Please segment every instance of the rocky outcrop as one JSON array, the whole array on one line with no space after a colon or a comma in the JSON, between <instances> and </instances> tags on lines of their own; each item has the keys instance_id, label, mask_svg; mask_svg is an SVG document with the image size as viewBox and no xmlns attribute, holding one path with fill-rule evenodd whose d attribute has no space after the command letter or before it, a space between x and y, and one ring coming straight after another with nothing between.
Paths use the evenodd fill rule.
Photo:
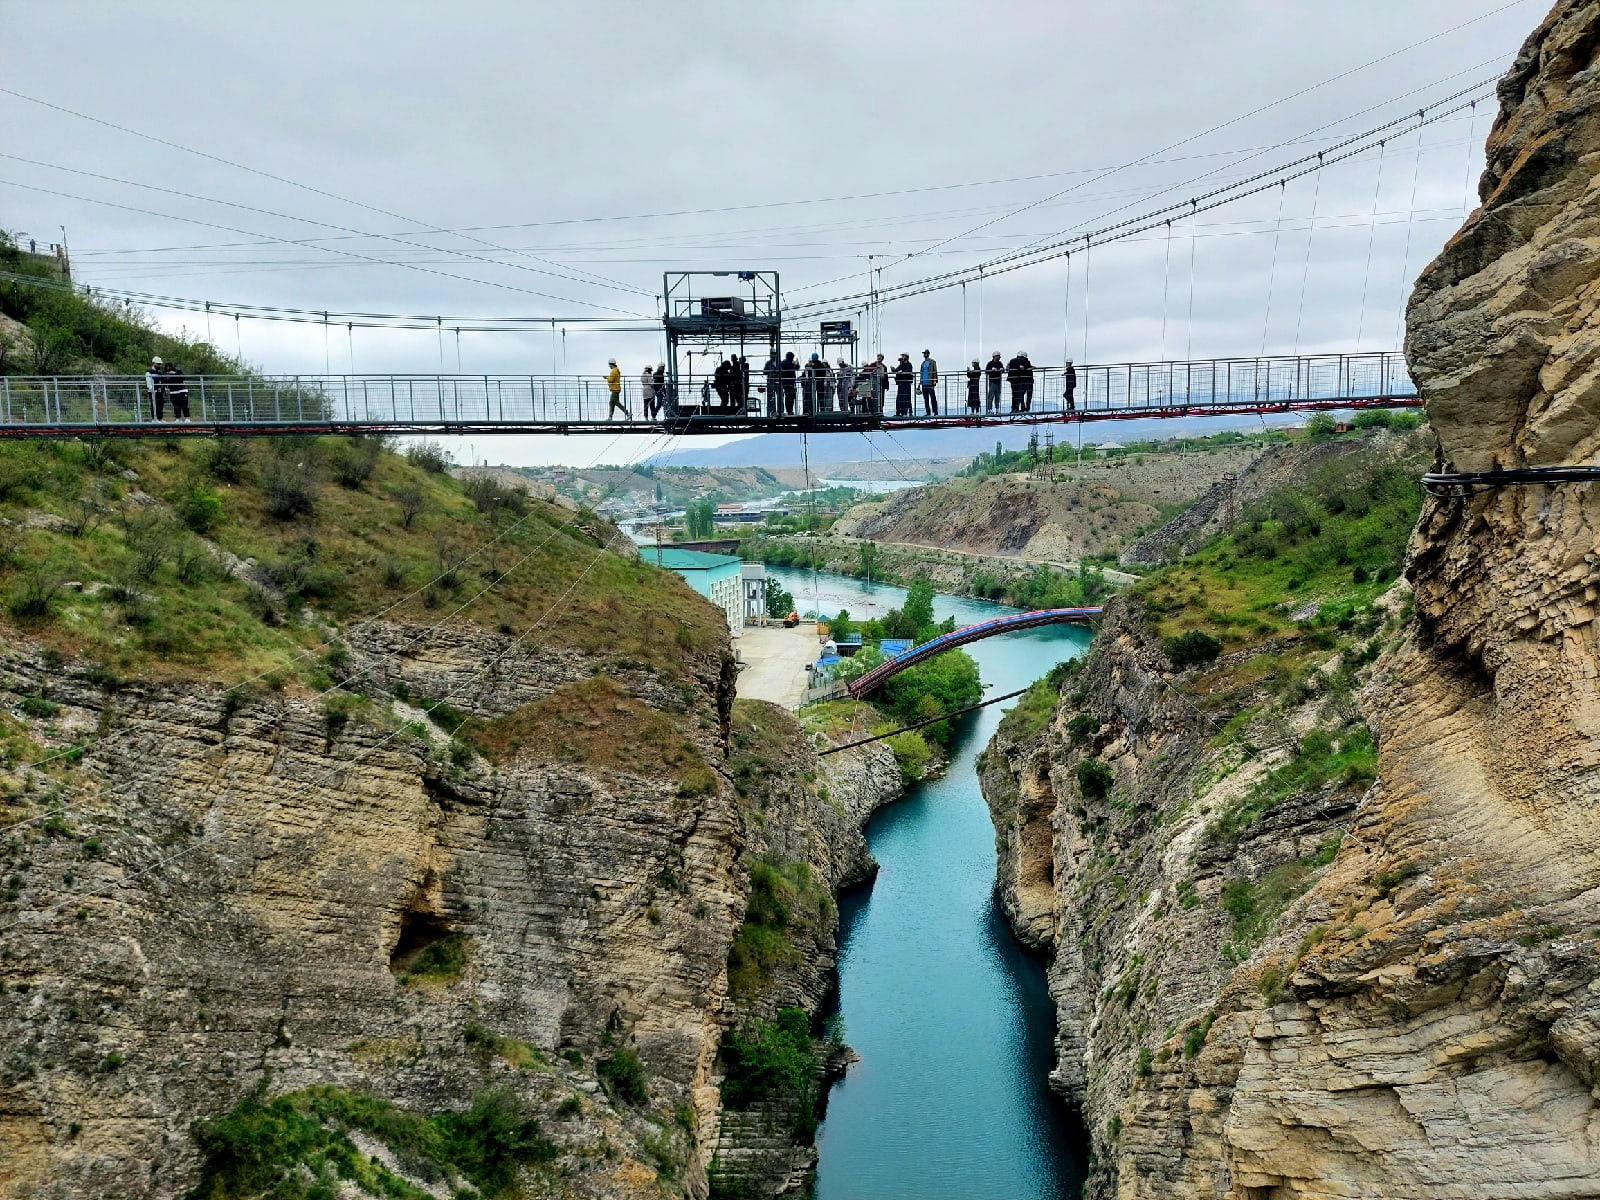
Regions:
<instances>
[{"instance_id":1,"label":"rocky outcrop","mask_svg":"<svg viewBox=\"0 0 1600 1200\"><path fill-rule=\"evenodd\" d=\"M1430 498L1411 541L1408 570L1415 612L1390 607L1392 632L1356 700L1378 739L1377 781L1360 796L1324 790L1290 794L1241 839L1227 834L1227 792L1265 757L1228 764L1227 737L1185 715L1170 674L1140 641L1132 612L1097 646L1085 678L1047 734L1055 888L1053 989L1062 1015L1057 1085L1085 1102L1099 1165L1090 1193L1123 1198L1600 1196L1600 963L1593 910L1600 893L1600 656L1594 634L1600 588L1600 498L1585 484ZM1600 321L1600 2L1562 0L1529 39L1503 83L1478 210L1419 279L1408 313L1407 351L1446 470L1585 463L1600 449ZM1092 752L1113 768L1109 806L1093 804L1071 766ZM1270 886L1282 900L1252 945L1207 949L1254 922ZM1327 705L1282 716L1289 732L1326 728ZM1208 865L1226 853L1233 878L1220 898L1207 896ZM1103 724L1087 743L1070 724L1077 707ZM1005 828L1006 814L1041 808L1000 803L1002 845L1028 836ZM1032 912L1019 885L1015 912Z\"/></svg>"},{"instance_id":2,"label":"rocky outcrop","mask_svg":"<svg viewBox=\"0 0 1600 1200\"><path fill-rule=\"evenodd\" d=\"M324 1083L373 1094L420 1113L464 1107L486 1087L511 1088L560 1148L545 1176L574 1197L703 1196L719 1135L718 1043L743 1010L728 995L728 952L744 914L751 857L771 852L804 860L831 889L870 870L860 830L886 769L873 755L825 772L788 713L767 714L787 757L756 747L757 779L734 778L731 658L725 642L684 658L676 672L548 647L526 649L512 637L464 625L373 624L351 629L341 667L350 708L301 693L128 682L30 645L11 646L0 660L0 772L7 829L0 915L0 1195L19 1198L181 1195L198 1166L191 1127L259 1088L271 1095ZM833 924L825 922L797 959L782 1000L815 1008L831 985ZM638 1055L645 1094L630 1097L612 1086L619 1055ZM422 697L449 698L450 724L467 719L454 741L416 708Z\"/></svg>"}]
</instances>

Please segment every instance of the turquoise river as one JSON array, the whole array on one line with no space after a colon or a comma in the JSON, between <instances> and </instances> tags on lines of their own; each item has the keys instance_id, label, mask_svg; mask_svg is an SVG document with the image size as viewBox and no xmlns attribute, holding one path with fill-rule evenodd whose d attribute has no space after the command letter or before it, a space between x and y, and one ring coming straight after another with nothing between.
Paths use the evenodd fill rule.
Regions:
<instances>
[{"instance_id":1,"label":"turquoise river","mask_svg":"<svg viewBox=\"0 0 1600 1200\"><path fill-rule=\"evenodd\" d=\"M988 742L1008 702L961 720L947 772L876 814L868 828L869 845L881 868L874 882L841 898L840 1007L846 1039L861 1058L831 1090L819 1139L818 1200L1067 1200L1081 1194L1086 1141L1072 1114L1046 1085L1053 1058L1054 1011L1046 990L1043 964L1016 944L995 899L994 832L976 777L975 758ZM989 695L1025 687L1059 661L1085 653L1090 635L1073 628L1048 628L994 639L969 646ZM769 568L794 594L799 610L876 617L903 602L904 589L822 573ZM981 601L939 594L935 614L965 625L1010 610Z\"/></svg>"}]
</instances>

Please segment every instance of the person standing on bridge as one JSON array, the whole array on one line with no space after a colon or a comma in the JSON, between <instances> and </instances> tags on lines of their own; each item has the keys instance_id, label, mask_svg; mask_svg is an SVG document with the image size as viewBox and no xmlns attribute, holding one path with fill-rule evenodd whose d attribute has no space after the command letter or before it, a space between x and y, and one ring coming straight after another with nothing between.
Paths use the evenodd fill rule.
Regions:
<instances>
[{"instance_id":1,"label":"person standing on bridge","mask_svg":"<svg viewBox=\"0 0 1600 1200\"><path fill-rule=\"evenodd\" d=\"M919 382L924 408L924 415L938 415L939 411L937 396L938 373L936 360L931 359L931 352L925 348L923 352L923 360L919 368Z\"/></svg>"},{"instance_id":2,"label":"person standing on bridge","mask_svg":"<svg viewBox=\"0 0 1600 1200\"><path fill-rule=\"evenodd\" d=\"M174 420L189 423L191 419L188 398L189 394L185 377L180 368L174 363L168 363L164 365L163 378L164 391L172 403Z\"/></svg>"},{"instance_id":3,"label":"person standing on bridge","mask_svg":"<svg viewBox=\"0 0 1600 1200\"><path fill-rule=\"evenodd\" d=\"M984 369L986 380L986 395L985 404L987 413L998 413L1000 409L1002 386L1002 381L1006 373L1006 368L1000 352L993 352L990 360Z\"/></svg>"},{"instance_id":4,"label":"person standing on bridge","mask_svg":"<svg viewBox=\"0 0 1600 1200\"><path fill-rule=\"evenodd\" d=\"M983 378L983 373L978 359L974 359L966 372L967 390L967 411L975 414L980 411L980 388Z\"/></svg>"},{"instance_id":5,"label":"person standing on bridge","mask_svg":"<svg viewBox=\"0 0 1600 1200\"><path fill-rule=\"evenodd\" d=\"M1023 357L1020 352L1008 361L1005 366L1007 381L1010 387L1010 412L1015 413L1020 412L1023 387Z\"/></svg>"},{"instance_id":6,"label":"person standing on bridge","mask_svg":"<svg viewBox=\"0 0 1600 1200\"><path fill-rule=\"evenodd\" d=\"M647 419L654 419L656 405L653 369L647 364L640 376L642 407Z\"/></svg>"},{"instance_id":7,"label":"person standing on bridge","mask_svg":"<svg viewBox=\"0 0 1600 1200\"><path fill-rule=\"evenodd\" d=\"M896 384L896 405L895 416L900 417L908 417L912 415L912 386L916 373L910 359L909 353L902 353L894 372Z\"/></svg>"},{"instance_id":8,"label":"person standing on bridge","mask_svg":"<svg viewBox=\"0 0 1600 1200\"><path fill-rule=\"evenodd\" d=\"M1035 370L1026 352L1021 352L1019 356L1022 373L1022 412L1031 412L1031 403L1033 395L1035 380Z\"/></svg>"},{"instance_id":9,"label":"person standing on bridge","mask_svg":"<svg viewBox=\"0 0 1600 1200\"><path fill-rule=\"evenodd\" d=\"M659 362L654 370L652 383L655 398L656 414L658 417L667 404L665 362ZM670 415L676 415L675 411L670 411Z\"/></svg>"},{"instance_id":10,"label":"person standing on bridge","mask_svg":"<svg viewBox=\"0 0 1600 1200\"><path fill-rule=\"evenodd\" d=\"M791 417L795 414L797 387L797 378L799 367L792 352L786 352L780 366L780 377L783 395L783 413Z\"/></svg>"},{"instance_id":11,"label":"person standing on bridge","mask_svg":"<svg viewBox=\"0 0 1600 1200\"><path fill-rule=\"evenodd\" d=\"M1077 374L1072 360L1068 358L1065 364L1063 376L1063 398L1065 409L1070 412L1075 411L1075 391L1077 384Z\"/></svg>"},{"instance_id":12,"label":"person standing on bridge","mask_svg":"<svg viewBox=\"0 0 1600 1200\"><path fill-rule=\"evenodd\" d=\"M145 382L155 420L160 421L165 420L165 390L163 361L158 355L152 358L145 376Z\"/></svg>"},{"instance_id":13,"label":"person standing on bridge","mask_svg":"<svg viewBox=\"0 0 1600 1200\"><path fill-rule=\"evenodd\" d=\"M631 412L621 398L622 382L621 374L615 359L610 359L609 364L609 370L606 377L609 396L609 404L606 420L611 420L612 414L618 410L622 411L628 420L632 420Z\"/></svg>"},{"instance_id":14,"label":"person standing on bridge","mask_svg":"<svg viewBox=\"0 0 1600 1200\"><path fill-rule=\"evenodd\" d=\"M763 368L766 392L766 413L768 417L774 417L782 414L781 365L776 349L770 355Z\"/></svg>"},{"instance_id":15,"label":"person standing on bridge","mask_svg":"<svg viewBox=\"0 0 1600 1200\"><path fill-rule=\"evenodd\" d=\"M852 397L856 375L855 371L848 363L846 359L841 357L837 360L835 378L838 411L848 413L852 411Z\"/></svg>"}]
</instances>

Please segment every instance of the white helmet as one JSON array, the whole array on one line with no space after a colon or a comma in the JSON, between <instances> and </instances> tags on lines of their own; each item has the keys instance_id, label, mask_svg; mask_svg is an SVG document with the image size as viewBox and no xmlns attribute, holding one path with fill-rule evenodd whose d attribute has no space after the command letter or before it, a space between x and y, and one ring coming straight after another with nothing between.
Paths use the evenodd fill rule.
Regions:
<instances>
[{"instance_id":1,"label":"white helmet","mask_svg":"<svg viewBox=\"0 0 1600 1200\"><path fill-rule=\"evenodd\" d=\"M151 365L163 365L163 359L158 356L154 356L151 361Z\"/></svg>"}]
</instances>

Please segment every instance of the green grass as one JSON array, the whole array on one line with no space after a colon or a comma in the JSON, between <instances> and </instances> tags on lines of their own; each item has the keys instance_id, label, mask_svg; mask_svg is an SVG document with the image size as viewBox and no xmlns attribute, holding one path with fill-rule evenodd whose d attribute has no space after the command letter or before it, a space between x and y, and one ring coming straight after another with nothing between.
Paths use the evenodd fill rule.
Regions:
<instances>
[{"instance_id":1,"label":"green grass","mask_svg":"<svg viewBox=\"0 0 1600 1200\"><path fill-rule=\"evenodd\" d=\"M469 959L470 940L466 934L451 933L425 946L405 967L397 976L402 987L428 986L445 986L459 981L465 970Z\"/></svg>"},{"instance_id":2,"label":"green grass","mask_svg":"<svg viewBox=\"0 0 1600 1200\"><path fill-rule=\"evenodd\" d=\"M728 963L730 993L737 999L755 999L773 980L776 970L797 958L796 935L815 930L832 919L833 901L805 862L773 856L754 860L750 865L750 889L745 919L731 947Z\"/></svg>"},{"instance_id":3,"label":"green grass","mask_svg":"<svg viewBox=\"0 0 1600 1200\"><path fill-rule=\"evenodd\" d=\"M249 1096L224 1115L194 1127L201 1158L200 1180L188 1195L192 1200L330 1200L342 1192L341 1181L350 1181L368 1194L399 1200L429 1200L429 1193L360 1152L348 1135L357 1129L384 1142L405 1172L426 1181L468 1182L486 1197L509 1195L523 1169L552 1160L557 1150L509 1093L497 1090L480 1094L469 1109L427 1116L402 1109L385 1100L320 1085L269 1100Z\"/></svg>"},{"instance_id":4,"label":"green grass","mask_svg":"<svg viewBox=\"0 0 1600 1200\"><path fill-rule=\"evenodd\" d=\"M1367 726L1357 723L1336 731L1315 728L1299 741L1291 761L1273 769L1260 782L1214 817L1209 831L1215 837L1234 838L1246 833L1268 812L1287 799L1333 786L1343 789L1363 789L1376 778L1377 750Z\"/></svg>"}]
</instances>

